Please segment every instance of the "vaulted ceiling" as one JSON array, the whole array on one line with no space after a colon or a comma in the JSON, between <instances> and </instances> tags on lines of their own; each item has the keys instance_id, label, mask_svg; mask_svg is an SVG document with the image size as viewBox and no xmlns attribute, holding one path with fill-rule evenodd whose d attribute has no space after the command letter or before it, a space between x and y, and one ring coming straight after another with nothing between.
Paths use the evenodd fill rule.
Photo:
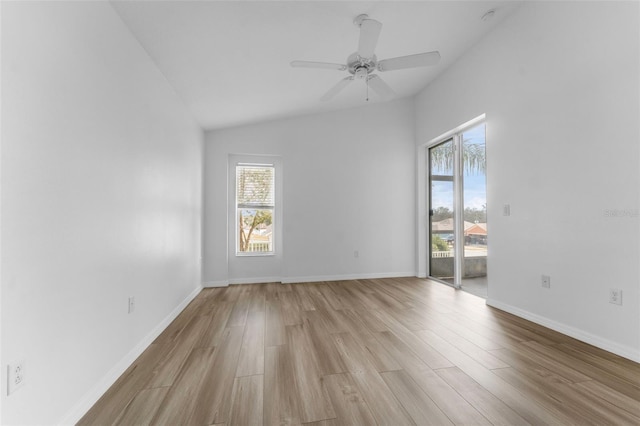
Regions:
<instances>
[{"instance_id":1,"label":"vaulted ceiling","mask_svg":"<svg viewBox=\"0 0 640 426\"><path fill-rule=\"evenodd\" d=\"M406 98L419 92L518 6L517 2L495 1L376 1L124 1L112 0L113 6L204 129L214 129L291 116L360 106L366 104L366 85L361 81L354 82L330 101L321 103L320 98L341 79L349 75L346 71L292 68L289 62L296 60L346 63L346 58L357 50L360 30L352 21L358 15L364 13L384 24L375 50L378 60L436 50L441 54L441 61L435 66L378 73L395 92L394 98ZM385 101L372 91L368 102ZM492 19L481 19L486 12L493 9L495 13Z\"/></svg>"}]
</instances>

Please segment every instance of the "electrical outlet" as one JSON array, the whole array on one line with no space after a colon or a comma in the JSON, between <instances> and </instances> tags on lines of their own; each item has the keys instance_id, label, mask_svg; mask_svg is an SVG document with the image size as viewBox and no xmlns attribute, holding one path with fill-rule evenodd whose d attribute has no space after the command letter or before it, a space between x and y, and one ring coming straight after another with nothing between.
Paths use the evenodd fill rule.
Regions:
<instances>
[{"instance_id":1,"label":"electrical outlet","mask_svg":"<svg viewBox=\"0 0 640 426\"><path fill-rule=\"evenodd\" d=\"M620 305L622 305L622 290L620 289L616 289L612 288L610 289L609 298L609 303Z\"/></svg>"},{"instance_id":2,"label":"electrical outlet","mask_svg":"<svg viewBox=\"0 0 640 426\"><path fill-rule=\"evenodd\" d=\"M16 363L8 365L8 370L7 379L8 377L7 395L11 394L24 385L26 377L25 376L25 365L24 360Z\"/></svg>"},{"instance_id":3,"label":"electrical outlet","mask_svg":"<svg viewBox=\"0 0 640 426\"><path fill-rule=\"evenodd\" d=\"M135 297L131 296L130 296L128 300L128 313L130 314L134 312L135 308Z\"/></svg>"},{"instance_id":4,"label":"electrical outlet","mask_svg":"<svg viewBox=\"0 0 640 426\"><path fill-rule=\"evenodd\" d=\"M546 275L542 275L541 278L541 284L543 288L550 288L550 276Z\"/></svg>"}]
</instances>

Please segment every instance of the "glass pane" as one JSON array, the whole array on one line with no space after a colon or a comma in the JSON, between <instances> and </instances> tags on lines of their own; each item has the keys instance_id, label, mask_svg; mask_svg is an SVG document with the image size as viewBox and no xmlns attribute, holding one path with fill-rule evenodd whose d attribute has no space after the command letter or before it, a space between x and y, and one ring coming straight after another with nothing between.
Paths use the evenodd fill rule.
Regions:
<instances>
[{"instance_id":1,"label":"glass pane","mask_svg":"<svg viewBox=\"0 0 640 426\"><path fill-rule=\"evenodd\" d=\"M431 174L436 175L453 176L454 170L454 159L453 140L450 140L434 147L429 150Z\"/></svg>"},{"instance_id":2,"label":"glass pane","mask_svg":"<svg viewBox=\"0 0 640 426\"><path fill-rule=\"evenodd\" d=\"M253 207L274 206L274 168L270 166L236 166L237 202L239 206L248 207Z\"/></svg>"},{"instance_id":3,"label":"glass pane","mask_svg":"<svg viewBox=\"0 0 640 426\"><path fill-rule=\"evenodd\" d=\"M430 179L431 188L430 195L431 216L430 221L431 230L430 265L430 275L451 282L454 278L454 231L455 227L454 218L454 189L453 172L454 166L453 141L448 141L429 149Z\"/></svg>"},{"instance_id":4,"label":"glass pane","mask_svg":"<svg viewBox=\"0 0 640 426\"><path fill-rule=\"evenodd\" d=\"M483 124L463 132L462 139L463 167L464 236L465 243L461 285L464 289L482 297L486 297L487 255L487 231L486 208L487 204L486 193L486 158L485 125Z\"/></svg>"},{"instance_id":5,"label":"glass pane","mask_svg":"<svg viewBox=\"0 0 640 426\"><path fill-rule=\"evenodd\" d=\"M273 210L269 209L245 209L239 208L238 213L239 232L238 239L238 252L243 253L269 253L273 252Z\"/></svg>"}]
</instances>

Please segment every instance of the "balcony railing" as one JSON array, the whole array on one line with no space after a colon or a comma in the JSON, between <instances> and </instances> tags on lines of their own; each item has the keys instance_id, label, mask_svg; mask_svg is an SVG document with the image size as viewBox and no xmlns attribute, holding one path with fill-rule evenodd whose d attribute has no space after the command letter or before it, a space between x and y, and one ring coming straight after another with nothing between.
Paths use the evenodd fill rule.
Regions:
<instances>
[{"instance_id":1,"label":"balcony railing","mask_svg":"<svg viewBox=\"0 0 640 426\"><path fill-rule=\"evenodd\" d=\"M454 257L454 251L452 250L448 251L432 251L432 258L445 258Z\"/></svg>"},{"instance_id":2,"label":"balcony railing","mask_svg":"<svg viewBox=\"0 0 640 426\"><path fill-rule=\"evenodd\" d=\"M249 242L247 252L271 252L272 250L271 242Z\"/></svg>"}]
</instances>

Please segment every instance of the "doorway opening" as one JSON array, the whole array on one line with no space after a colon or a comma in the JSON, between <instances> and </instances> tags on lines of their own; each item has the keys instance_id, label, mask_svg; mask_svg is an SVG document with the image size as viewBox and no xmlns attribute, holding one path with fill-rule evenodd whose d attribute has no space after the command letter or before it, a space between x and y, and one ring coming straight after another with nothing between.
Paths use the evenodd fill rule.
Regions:
<instances>
[{"instance_id":1,"label":"doorway opening","mask_svg":"<svg viewBox=\"0 0 640 426\"><path fill-rule=\"evenodd\" d=\"M428 263L431 277L486 299L488 290L487 269L488 241L487 225L486 170L486 126L484 122L460 130L442 139L427 147L429 220Z\"/></svg>"}]
</instances>

